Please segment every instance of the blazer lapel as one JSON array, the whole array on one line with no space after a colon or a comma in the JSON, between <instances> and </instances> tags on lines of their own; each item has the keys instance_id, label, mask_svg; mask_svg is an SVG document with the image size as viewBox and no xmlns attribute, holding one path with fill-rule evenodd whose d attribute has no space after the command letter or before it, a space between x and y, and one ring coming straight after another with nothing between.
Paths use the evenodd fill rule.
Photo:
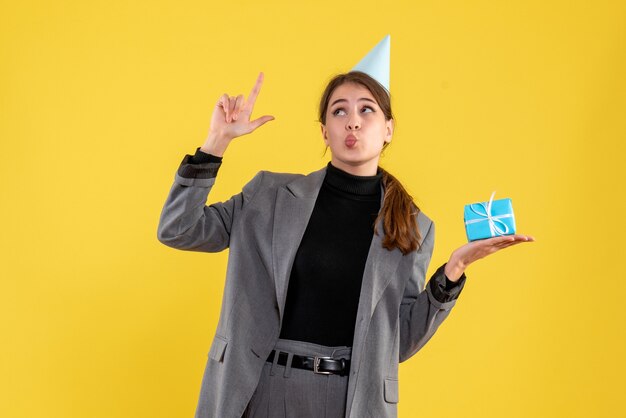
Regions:
<instances>
[{"instance_id":1,"label":"blazer lapel","mask_svg":"<svg viewBox=\"0 0 626 418\"><path fill-rule=\"evenodd\" d=\"M280 187L277 192L273 224L272 251L272 262L276 288L276 295L279 309L280 323L282 325L288 281L296 252L303 236L313 210L316 199L326 173L326 167L296 179Z\"/></svg>"}]
</instances>

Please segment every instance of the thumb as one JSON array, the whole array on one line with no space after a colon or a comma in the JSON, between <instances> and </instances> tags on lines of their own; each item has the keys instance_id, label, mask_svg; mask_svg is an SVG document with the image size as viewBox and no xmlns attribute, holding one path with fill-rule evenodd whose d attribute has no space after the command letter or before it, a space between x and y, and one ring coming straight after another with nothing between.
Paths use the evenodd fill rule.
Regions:
<instances>
[{"instance_id":1,"label":"thumb","mask_svg":"<svg viewBox=\"0 0 626 418\"><path fill-rule=\"evenodd\" d=\"M273 116L269 115L264 115L250 122L252 126L253 130L256 129L267 122L275 119Z\"/></svg>"}]
</instances>

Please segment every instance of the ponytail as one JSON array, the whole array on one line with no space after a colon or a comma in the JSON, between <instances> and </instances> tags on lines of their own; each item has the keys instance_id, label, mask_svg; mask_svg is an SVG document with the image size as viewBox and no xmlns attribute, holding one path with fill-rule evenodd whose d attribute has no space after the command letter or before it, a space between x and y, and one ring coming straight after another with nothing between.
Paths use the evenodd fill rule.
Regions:
<instances>
[{"instance_id":1,"label":"ponytail","mask_svg":"<svg viewBox=\"0 0 626 418\"><path fill-rule=\"evenodd\" d=\"M401 184L395 177L385 170L380 168L383 173L382 180L384 191L383 205L375 221L374 225L376 225L382 217L383 222L384 238L382 243L382 247L392 250L397 247L404 255L417 249L421 236L416 219L416 215L420 210L414 202L412 198ZM378 231L375 228L374 232L378 235Z\"/></svg>"}]
</instances>

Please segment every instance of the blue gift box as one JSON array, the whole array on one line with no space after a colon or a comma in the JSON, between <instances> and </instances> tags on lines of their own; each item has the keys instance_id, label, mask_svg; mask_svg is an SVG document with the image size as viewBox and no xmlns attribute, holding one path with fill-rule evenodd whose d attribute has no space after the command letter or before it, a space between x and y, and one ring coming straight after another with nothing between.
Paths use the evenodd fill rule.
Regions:
<instances>
[{"instance_id":1,"label":"blue gift box","mask_svg":"<svg viewBox=\"0 0 626 418\"><path fill-rule=\"evenodd\" d=\"M514 235L516 230L515 221L511 199L507 198L496 200L492 200L495 194L494 190L488 202L481 202L465 205L464 212L464 220L468 241L471 241L505 235Z\"/></svg>"}]
</instances>

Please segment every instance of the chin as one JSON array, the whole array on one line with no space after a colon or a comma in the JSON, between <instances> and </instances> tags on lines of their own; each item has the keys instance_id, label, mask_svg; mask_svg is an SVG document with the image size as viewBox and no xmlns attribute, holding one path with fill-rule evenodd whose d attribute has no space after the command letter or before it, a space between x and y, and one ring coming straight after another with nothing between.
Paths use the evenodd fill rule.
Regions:
<instances>
[{"instance_id":1,"label":"chin","mask_svg":"<svg viewBox=\"0 0 626 418\"><path fill-rule=\"evenodd\" d=\"M365 164L371 161L377 157L375 156L369 158L357 155L345 156L341 155L337 155L336 158L337 159L345 163L356 166L358 165Z\"/></svg>"}]
</instances>

